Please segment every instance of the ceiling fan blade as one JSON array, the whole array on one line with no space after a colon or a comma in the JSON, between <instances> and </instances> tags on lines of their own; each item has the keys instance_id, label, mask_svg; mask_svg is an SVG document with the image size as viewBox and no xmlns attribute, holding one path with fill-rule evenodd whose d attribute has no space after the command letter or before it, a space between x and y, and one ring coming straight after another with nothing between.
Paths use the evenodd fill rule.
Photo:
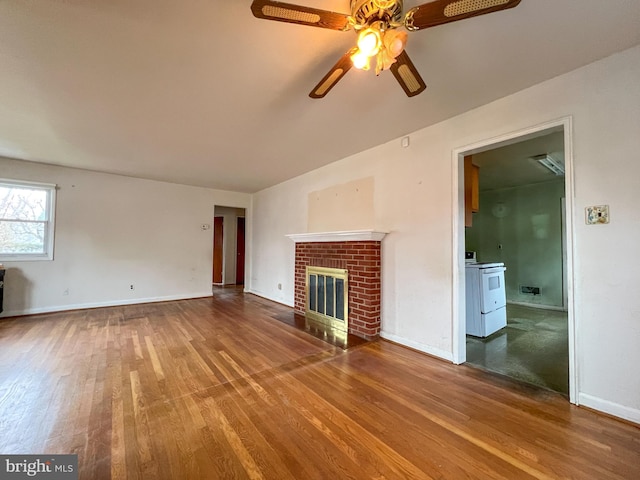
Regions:
<instances>
[{"instance_id":1,"label":"ceiling fan blade","mask_svg":"<svg viewBox=\"0 0 640 480\"><path fill-rule=\"evenodd\" d=\"M426 85L406 52L404 51L396 58L396 62L392 64L390 69L398 82L399 82L408 97L412 97L421 93L426 89Z\"/></svg>"},{"instance_id":2,"label":"ceiling fan blade","mask_svg":"<svg viewBox=\"0 0 640 480\"><path fill-rule=\"evenodd\" d=\"M337 30L347 30L350 26L347 14L344 14L281 2L264 0L254 0L251 5L251 9L255 17L264 19L318 27Z\"/></svg>"},{"instance_id":3,"label":"ceiling fan blade","mask_svg":"<svg viewBox=\"0 0 640 480\"><path fill-rule=\"evenodd\" d=\"M408 11L405 17L405 25L408 30L418 30L498 11L515 7L519 4L521 0L438 0L412 8Z\"/></svg>"},{"instance_id":4,"label":"ceiling fan blade","mask_svg":"<svg viewBox=\"0 0 640 480\"><path fill-rule=\"evenodd\" d=\"M338 61L309 94L310 97L316 99L323 98L351 68L353 64L351 57L358 49L355 47L345 53Z\"/></svg>"}]
</instances>

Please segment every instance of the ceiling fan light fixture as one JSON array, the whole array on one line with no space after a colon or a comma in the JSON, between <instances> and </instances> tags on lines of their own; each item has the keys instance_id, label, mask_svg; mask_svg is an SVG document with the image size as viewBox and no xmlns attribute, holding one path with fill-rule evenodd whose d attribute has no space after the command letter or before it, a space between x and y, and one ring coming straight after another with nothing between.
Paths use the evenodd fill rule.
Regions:
<instances>
[{"instance_id":1,"label":"ceiling fan light fixture","mask_svg":"<svg viewBox=\"0 0 640 480\"><path fill-rule=\"evenodd\" d=\"M382 45L382 42L380 30L374 27L370 27L361 31L358 37L357 45L362 54L368 57L375 56L379 52Z\"/></svg>"},{"instance_id":2,"label":"ceiling fan light fixture","mask_svg":"<svg viewBox=\"0 0 640 480\"><path fill-rule=\"evenodd\" d=\"M388 70L395 61L396 57L404 51L407 39L407 32L394 29L387 29L379 21L362 30L359 34L357 42L358 50L351 58L355 67L362 70L369 70L370 58L376 57L376 75L379 75L382 70Z\"/></svg>"},{"instance_id":3,"label":"ceiling fan light fixture","mask_svg":"<svg viewBox=\"0 0 640 480\"><path fill-rule=\"evenodd\" d=\"M358 50L350 57L354 67L361 70L369 70L370 66L370 56L365 55L362 51Z\"/></svg>"},{"instance_id":4,"label":"ceiling fan light fixture","mask_svg":"<svg viewBox=\"0 0 640 480\"><path fill-rule=\"evenodd\" d=\"M279 0L251 0L251 10L253 15L257 18L343 31L353 30L358 34L356 44L343 55L318 85L309 95L312 98L323 98L330 89L353 67L364 70L370 70L371 58L375 58L375 71L378 76L383 70L390 70L409 98L426 90L426 85L405 50L407 39L407 31L415 31L515 7L523 0L429 0L425 3L414 7L403 15L404 0L350 0L351 14L334 12L327 10L286 3ZM403 26L406 31L400 31Z\"/></svg>"},{"instance_id":5,"label":"ceiling fan light fixture","mask_svg":"<svg viewBox=\"0 0 640 480\"><path fill-rule=\"evenodd\" d=\"M402 53L406 45L408 36L406 31L400 30L388 30L385 34L383 40L384 47L391 58L395 58Z\"/></svg>"}]
</instances>

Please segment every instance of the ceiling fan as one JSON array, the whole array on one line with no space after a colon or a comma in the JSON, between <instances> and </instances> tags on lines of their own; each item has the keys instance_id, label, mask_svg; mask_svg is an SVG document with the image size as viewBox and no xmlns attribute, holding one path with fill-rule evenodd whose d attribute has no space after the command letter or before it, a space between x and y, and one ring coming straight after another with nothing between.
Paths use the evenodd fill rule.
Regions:
<instances>
[{"instance_id":1,"label":"ceiling fan","mask_svg":"<svg viewBox=\"0 0 640 480\"><path fill-rule=\"evenodd\" d=\"M484 14L515 7L522 0L437 0L412 8L403 16L403 0L351 0L351 15L270 0L253 0L251 7L253 14L258 18L343 31L352 30L359 34L356 45L345 53L309 94L310 98L323 98L352 67L366 70L370 69L371 59L375 58L375 70L377 75L384 70L390 70L409 97L417 95L426 89L426 85L404 49L407 41L407 31L411 32Z\"/></svg>"}]
</instances>

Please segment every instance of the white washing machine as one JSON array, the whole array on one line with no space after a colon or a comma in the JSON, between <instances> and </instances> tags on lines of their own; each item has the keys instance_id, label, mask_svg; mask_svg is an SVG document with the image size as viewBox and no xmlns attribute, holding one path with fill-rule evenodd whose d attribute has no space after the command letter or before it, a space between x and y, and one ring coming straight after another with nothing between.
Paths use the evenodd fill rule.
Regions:
<instances>
[{"instance_id":1,"label":"white washing machine","mask_svg":"<svg viewBox=\"0 0 640 480\"><path fill-rule=\"evenodd\" d=\"M506 326L506 297L504 277L505 268L504 263L494 262L490 263L466 263L466 333L478 337L487 337Z\"/></svg>"}]
</instances>

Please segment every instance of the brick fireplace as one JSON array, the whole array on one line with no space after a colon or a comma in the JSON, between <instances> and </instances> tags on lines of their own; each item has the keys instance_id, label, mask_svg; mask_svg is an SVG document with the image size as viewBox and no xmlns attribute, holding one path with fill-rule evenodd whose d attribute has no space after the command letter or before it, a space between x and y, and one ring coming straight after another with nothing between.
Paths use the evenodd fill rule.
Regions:
<instances>
[{"instance_id":1,"label":"brick fireplace","mask_svg":"<svg viewBox=\"0 0 640 480\"><path fill-rule=\"evenodd\" d=\"M348 333L370 340L378 337L380 333L381 287L381 241L385 234L380 232L364 231L342 232L287 235L296 242L295 255L295 272L294 309L297 314L305 315L306 305L306 266L344 269L348 270Z\"/></svg>"}]
</instances>

